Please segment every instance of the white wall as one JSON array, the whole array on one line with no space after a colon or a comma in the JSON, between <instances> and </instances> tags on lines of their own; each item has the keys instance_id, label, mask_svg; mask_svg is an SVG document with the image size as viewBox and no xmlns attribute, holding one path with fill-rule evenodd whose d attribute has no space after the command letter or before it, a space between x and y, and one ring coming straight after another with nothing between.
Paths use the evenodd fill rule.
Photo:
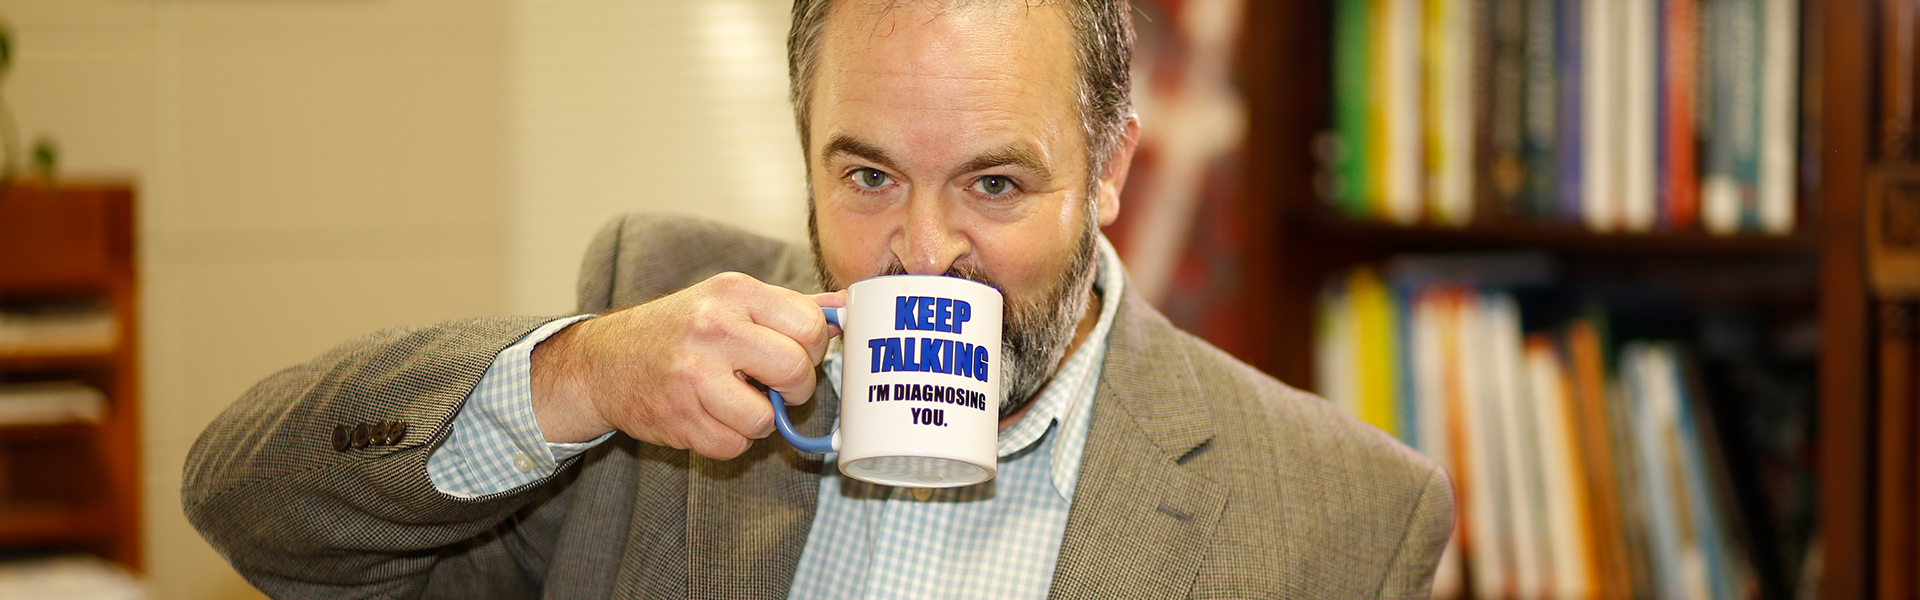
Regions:
<instances>
[{"instance_id":1,"label":"white wall","mask_svg":"<svg viewBox=\"0 0 1920 600\"><path fill-rule=\"evenodd\" d=\"M225 600L259 597L200 539L183 518L177 493L184 454L205 424L254 381L351 337L385 326L495 313L549 314L569 310L580 250L597 225L621 210L670 210L712 217L775 237L804 240L803 181L785 89L786 0L635 1L631 0L0 0L0 16L15 29L15 68L0 90L26 137L49 132L61 143L67 173L121 176L136 181L143 312L145 555L156 599Z\"/></svg>"},{"instance_id":2,"label":"white wall","mask_svg":"<svg viewBox=\"0 0 1920 600\"><path fill-rule=\"evenodd\" d=\"M504 235L507 212L505 129L504 9L500 3L448 0L367 2L4 0L0 12L15 28L16 66L3 91L24 134L52 133L63 150L68 173L121 175L136 180L143 315L145 556L156 598L212 600L259 597L193 532L181 514L178 492L183 455L206 422L254 381L358 333L390 324L424 322L505 309Z\"/></svg>"},{"instance_id":3,"label":"white wall","mask_svg":"<svg viewBox=\"0 0 1920 600\"><path fill-rule=\"evenodd\" d=\"M726 221L769 236L804 241L804 178L798 143L786 97L785 46L788 0L707 0L688 2L613 0L509 0L512 203L509 225L510 303L515 313L546 314L570 310L579 257L589 237L609 216L628 210L674 211Z\"/></svg>"},{"instance_id":4,"label":"white wall","mask_svg":"<svg viewBox=\"0 0 1920 600\"><path fill-rule=\"evenodd\" d=\"M60 142L67 174L123 176L136 181L143 312L145 555L156 599L224 600L259 597L200 539L183 518L177 492L185 453L207 422L255 381L354 336L385 326L497 313L551 314L570 310L579 254L597 225L621 210L670 210L712 217L776 237L804 240L803 181L785 89L786 0L637 1L627 0L0 0L0 16L15 29L15 68L0 90L26 137L49 132Z\"/></svg>"}]
</instances>

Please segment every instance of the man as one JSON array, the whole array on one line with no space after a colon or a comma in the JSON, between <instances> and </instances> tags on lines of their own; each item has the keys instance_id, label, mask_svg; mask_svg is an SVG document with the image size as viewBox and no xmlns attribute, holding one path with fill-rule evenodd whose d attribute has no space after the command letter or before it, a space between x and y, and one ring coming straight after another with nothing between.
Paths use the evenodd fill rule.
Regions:
<instances>
[{"instance_id":1,"label":"man","mask_svg":"<svg viewBox=\"0 0 1920 600\"><path fill-rule=\"evenodd\" d=\"M581 307L592 319L483 319L373 334L263 381L212 424L190 456L183 497L193 523L255 586L281 597L716 597L1423 597L1451 525L1451 493L1440 469L1322 401L1277 383L1177 330L1126 289L1123 267L1096 230L1115 218L1138 128L1127 99L1128 9L1121 0L928 2L798 0L790 40L790 75L810 179L812 252L701 223L644 217L619 218L597 237L582 268ZM833 366L839 360L818 307L844 304L842 293L802 294L888 273L946 274L989 282L1007 297L1007 384L997 479L972 488L911 492L845 480L828 462L771 438L771 407L755 381L795 399L798 427L817 436L833 425Z\"/></svg>"}]
</instances>

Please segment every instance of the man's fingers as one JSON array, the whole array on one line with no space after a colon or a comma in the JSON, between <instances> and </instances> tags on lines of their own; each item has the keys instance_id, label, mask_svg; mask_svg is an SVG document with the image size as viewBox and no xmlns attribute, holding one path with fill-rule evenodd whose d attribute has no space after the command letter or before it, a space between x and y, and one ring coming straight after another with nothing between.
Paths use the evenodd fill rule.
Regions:
<instances>
[{"instance_id":1,"label":"man's fingers","mask_svg":"<svg viewBox=\"0 0 1920 600\"><path fill-rule=\"evenodd\" d=\"M747 312L754 323L783 335L801 346L813 362L817 363L823 359L830 339L834 332L823 316L820 305L807 296L786 290L775 288L773 296L765 303L752 308Z\"/></svg>"},{"instance_id":2,"label":"man's fingers","mask_svg":"<svg viewBox=\"0 0 1920 600\"><path fill-rule=\"evenodd\" d=\"M774 419L770 401L766 393L754 387L738 376L711 379L698 393L700 405L711 419L719 422L738 435L753 439L764 438L774 430Z\"/></svg>"},{"instance_id":3,"label":"man's fingers","mask_svg":"<svg viewBox=\"0 0 1920 600\"><path fill-rule=\"evenodd\" d=\"M786 396L789 404L802 403L813 394L815 383L815 358L795 341L765 328L747 328L739 333L737 352L732 363L738 371L769 387L779 391Z\"/></svg>"}]
</instances>

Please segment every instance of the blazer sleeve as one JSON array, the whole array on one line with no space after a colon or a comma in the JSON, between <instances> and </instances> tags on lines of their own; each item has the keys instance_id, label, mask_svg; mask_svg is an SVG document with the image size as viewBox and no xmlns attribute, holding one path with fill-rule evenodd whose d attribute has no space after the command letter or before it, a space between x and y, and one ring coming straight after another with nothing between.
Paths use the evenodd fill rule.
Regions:
<instances>
[{"instance_id":1,"label":"blazer sleeve","mask_svg":"<svg viewBox=\"0 0 1920 600\"><path fill-rule=\"evenodd\" d=\"M452 417L497 353L545 320L536 318L490 318L460 321L413 329L391 328L343 344L311 362L278 372L254 386L213 421L191 448L183 476L182 501L190 521L253 585L280 598L417 597L442 559L474 560L466 554L483 541L506 547L522 541L517 532L483 535L540 496L540 483L493 496L462 500L440 493L426 477L427 455L446 438ZM358 448L335 446L336 429L403 422L406 429ZM516 571L511 562L492 565L505 576Z\"/></svg>"},{"instance_id":2,"label":"blazer sleeve","mask_svg":"<svg viewBox=\"0 0 1920 600\"><path fill-rule=\"evenodd\" d=\"M1430 590L1441 555L1451 535L1454 519L1454 504L1450 480L1443 469L1433 467L1413 511L1409 516L1402 540L1393 558L1378 597L1397 599L1426 599L1431 597Z\"/></svg>"},{"instance_id":3,"label":"blazer sleeve","mask_svg":"<svg viewBox=\"0 0 1920 600\"><path fill-rule=\"evenodd\" d=\"M190 521L252 584L276 598L437 597L535 597L559 528L566 515L580 457L565 460L552 478L499 494L463 500L440 493L426 477L426 458L449 434L453 417L498 352L546 321L538 318L487 318L381 331L343 344L311 362L284 370L259 383L214 420L189 452L181 498ZM614 218L592 239L582 264L578 291L580 312L597 312L644 302L725 271L741 271L766 282L811 291L810 255L802 248L701 220L631 213ZM335 429L393 422L407 424L399 440L340 450L334 444Z\"/></svg>"}]
</instances>

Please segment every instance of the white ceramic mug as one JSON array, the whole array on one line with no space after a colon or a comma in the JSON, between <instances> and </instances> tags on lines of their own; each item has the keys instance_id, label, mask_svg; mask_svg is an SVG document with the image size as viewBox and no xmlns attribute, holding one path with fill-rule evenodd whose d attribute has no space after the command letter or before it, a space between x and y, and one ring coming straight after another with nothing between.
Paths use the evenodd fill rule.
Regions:
<instances>
[{"instance_id":1,"label":"white ceramic mug","mask_svg":"<svg viewBox=\"0 0 1920 600\"><path fill-rule=\"evenodd\" d=\"M958 487L991 480L997 467L997 440L1002 374L1002 296L996 289L978 282L945 276L897 275L867 279L849 286L846 309L823 308L826 318L843 328L840 426L826 438L808 438L793 431L779 392L769 392L779 431L797 449L816 453L839 452L838 466L845 475L868 482L899 487Z\"/></svg>"}]
</instances>

